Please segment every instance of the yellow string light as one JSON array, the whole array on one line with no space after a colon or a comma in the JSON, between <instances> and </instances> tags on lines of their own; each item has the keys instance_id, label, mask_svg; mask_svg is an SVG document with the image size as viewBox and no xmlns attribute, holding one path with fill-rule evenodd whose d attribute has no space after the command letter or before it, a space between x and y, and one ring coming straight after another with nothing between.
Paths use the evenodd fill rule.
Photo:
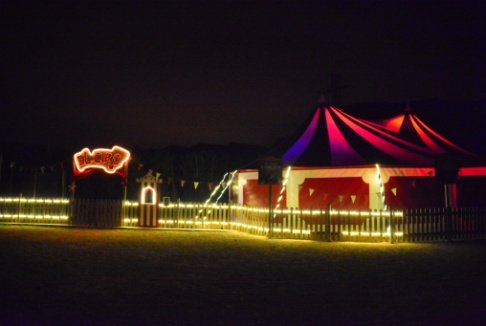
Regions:
<instances>
[{"instance_id":1,"label":"yellow string light","mask_svg":"<svg viewBox=\"0 0 486 326\"><path fill-rule=\"evenodd\" d=\"M291 170L291 166L288 166L283 180L282 185L277 202L275 207L275 211L279 209L283 198L283 193L285 192L287 183L290 175ZM275 218L277 214L275 213L274 212L273 218Z\"/></svg>"},{"instance_id":2,"label":"yellow string light","mask_svg":"<svg viewBox=\"0 0 486 326\"><path fill-rule=\"evenodd\" d=\"M381 199L384 211L385 210L387 210L387 206L385 202L385 193L384 186L382 180L380 167L378 163L375 164L376 168L377 176L379 184L380 189Z\"/></svg>"}]
</instances>

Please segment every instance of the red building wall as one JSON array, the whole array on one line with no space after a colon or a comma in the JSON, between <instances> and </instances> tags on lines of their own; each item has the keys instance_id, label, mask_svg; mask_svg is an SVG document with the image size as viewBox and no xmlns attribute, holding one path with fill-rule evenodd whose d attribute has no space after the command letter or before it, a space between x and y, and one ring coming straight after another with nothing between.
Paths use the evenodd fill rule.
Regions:
<instances>
[{"instance_id":1,"label":"red building wall","mask_svg":"<svg viewBox=\"0 0 486 326\"><path fill-rule=\"evenodd\" d=\"M256 207L268 207L268 201L269 185L260 185L257 180L248 180L246 185L243 188L243 201L244 205ZM275 207L281 190L281 185L272 185L272 207ZM286 196L285 192L284 192L282 201L280 207L286 208Z\"/></svg>"},{"instance_id":2,"label":"red building wall","mask_svg":"<svg viewBox=\"0 0 486 326\"><path fill-rule=\"evenodd\" d=\"M326 208L330 203L332 208L338 209L361 210L367 210L369 207L369 185L364 182L361 177L349 177L347 178L309 178L305 180L300 189L299 194L299 203L301 208L308 209L321 209Z\"/></svg>"},{"instance_id":3,"label":"red building wall","mask_svg":"<svg viewBox=\"0 0 486 326\"><path fill-rule=\"evenodd\" d=\"M390 177L389 181L384 185L386 202L389 208L396 209L435 207L444 207L444 187L438 182L436 178L430 177Z\"/></svg>"}]
</instances>

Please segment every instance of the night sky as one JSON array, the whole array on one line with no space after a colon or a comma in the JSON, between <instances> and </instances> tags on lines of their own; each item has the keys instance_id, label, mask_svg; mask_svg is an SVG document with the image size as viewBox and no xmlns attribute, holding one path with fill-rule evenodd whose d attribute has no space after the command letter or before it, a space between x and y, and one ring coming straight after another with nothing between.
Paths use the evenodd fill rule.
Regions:
<instances>
[{"instance_id":1,"label":"night sky","mask_svg":"<svg viewBox=\"0 0 486 326\"><path fill-rule=\"evenodd\" d=\"M455 1L165 1L92 1L0 1L0 87L0 142L18 142L81 146L96 145L111 146L115 143L142 146L186 145L236 142L270 145L279 138L289 136L305 119L314 108L320 93L330 86L331 75L336 75L340 83L349 86L340 93L340 104L345 105L366 102L402 102L435 99L450 101L486 101L486 36L485 11L480 1Z\"/></svg>"}]
</instances>

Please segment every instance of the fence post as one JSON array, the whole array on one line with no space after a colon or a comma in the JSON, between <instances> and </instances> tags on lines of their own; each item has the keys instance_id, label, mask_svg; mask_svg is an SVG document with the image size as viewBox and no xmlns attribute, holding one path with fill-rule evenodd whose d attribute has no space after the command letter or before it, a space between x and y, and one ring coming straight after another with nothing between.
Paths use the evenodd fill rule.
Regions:
<instances>
[{"instance_id":1,"label":"fence post","mask_svg":"<svg viewBox=\"0 0 486 326\"><path fill-rule=\"evenodd\" d=\"M20 223L20 218L22 206L21 201L22 203L22 193L19 194L18 208L17 223Z\"/></svg>"},{"instance_id":2,"label":"fence post","mask_svg":"<svg viewBox=\"0 0 486 326\"><path fill-rule=\"evenodd\" d=\"M327 208L326 209L326 241L331 241L331 204L328 204Z\"/></svg>"},{"instance_id":3,"label":"fence post","mask_svg":"<svg viewBox=\"0 0 486 326\"><path fill-rule=\"evenodd\" d=\"M390 243L393 244L395 243L394 235L395 231L394 222L393 218L394 216L392 208L390 207L390 239Z\"/></svg>"},{"instance_id":4,"label":"fence post","mask_svg":"<svg viewBox=\"0 0 486 326\"><path fill-rule=\"evenodd\" d=\"M447 240L448 242L452 242L453 235L453 231L452 229L453 225L452 216L452 212L450 207L448 207L444 210L446 210L446 220Z\"/></svg>"},{"instance_id":5,"label":"fence post","mask_svg":"<svg viewBox=\"0 0 486 326\"><path fill-rule=\"evenodd\" d=\"M348 208L347 215L347 225L348 237L348 241L351 241L351 218L350 211Z\"/></svg>"},{"instance_id":6,"label":"fence post","mask_svg":"<svg viewBox=\"0 0 486 326\"><path fill-rule=\"evenodd\" d=\"M486 233L485 224L486 224L484 220L486 217L486 210L483 208L477 208L476 211L479 227L478 225L479 232L479 236L481 239L484 238L484 237Z\"/></svg>"},{"instance_id":7,"label":"fence post","mask_svg":"<svg viewBox=\"0 0 486 326\"><path fill-rule=\"evenodd\" d=\"M268 190L269 188L268 199L269 204L268 211L268 238L271 238L272 236L272 218L273 220L272 211L272 185L270 182L269 185Z\"/></svg>"},{"instance_id":8,"label":"fence post","mask_svg":"<svg viewBox=\"0 0 486 326\"><path fill-rule=\"evenodd\" d=\"M322 208L320 209L319 220L318 228L319 240L323 241L323 212Z\"/></svg>"}]
</instances>

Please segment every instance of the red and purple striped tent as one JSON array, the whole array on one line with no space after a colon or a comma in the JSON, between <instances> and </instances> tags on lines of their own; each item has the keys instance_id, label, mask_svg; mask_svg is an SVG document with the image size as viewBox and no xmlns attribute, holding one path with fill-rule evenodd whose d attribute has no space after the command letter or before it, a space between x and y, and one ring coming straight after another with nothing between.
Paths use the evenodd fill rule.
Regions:
<instances>
[{"instance_id":1,"label":"red and purple striped tent","mask_svg":"<svg viewBox=\"0 0 486 326\"><path fill-rule=\"evenodd\" d=\"M481 158L462 148L435 131L408 109L404 113L383 121L372 121L354 117L333 106L319 105L303 126L296 131L289 139L273 149L270 154L282 158L284 166L292 166L289 183L283 195L282 206L305 208L321 208L330 203L333 207L347 209L379 209L385 207L408 208L442 206L444 201L443 185L435 177L436 163L439 158L447 157L458 165L460 178L457 189L456 203L469 206L486 202L484 191L478 191L478 187L486 186L486 163ZM268 206L267 188L258 184L255 171L247 170L239 173L240 182L239 203L253 206ZM376 163L381 167L381 187L376 180ZM273 197L275 202L281 193L279 187L275 187Z\"/></svg>"}]
</instances>

